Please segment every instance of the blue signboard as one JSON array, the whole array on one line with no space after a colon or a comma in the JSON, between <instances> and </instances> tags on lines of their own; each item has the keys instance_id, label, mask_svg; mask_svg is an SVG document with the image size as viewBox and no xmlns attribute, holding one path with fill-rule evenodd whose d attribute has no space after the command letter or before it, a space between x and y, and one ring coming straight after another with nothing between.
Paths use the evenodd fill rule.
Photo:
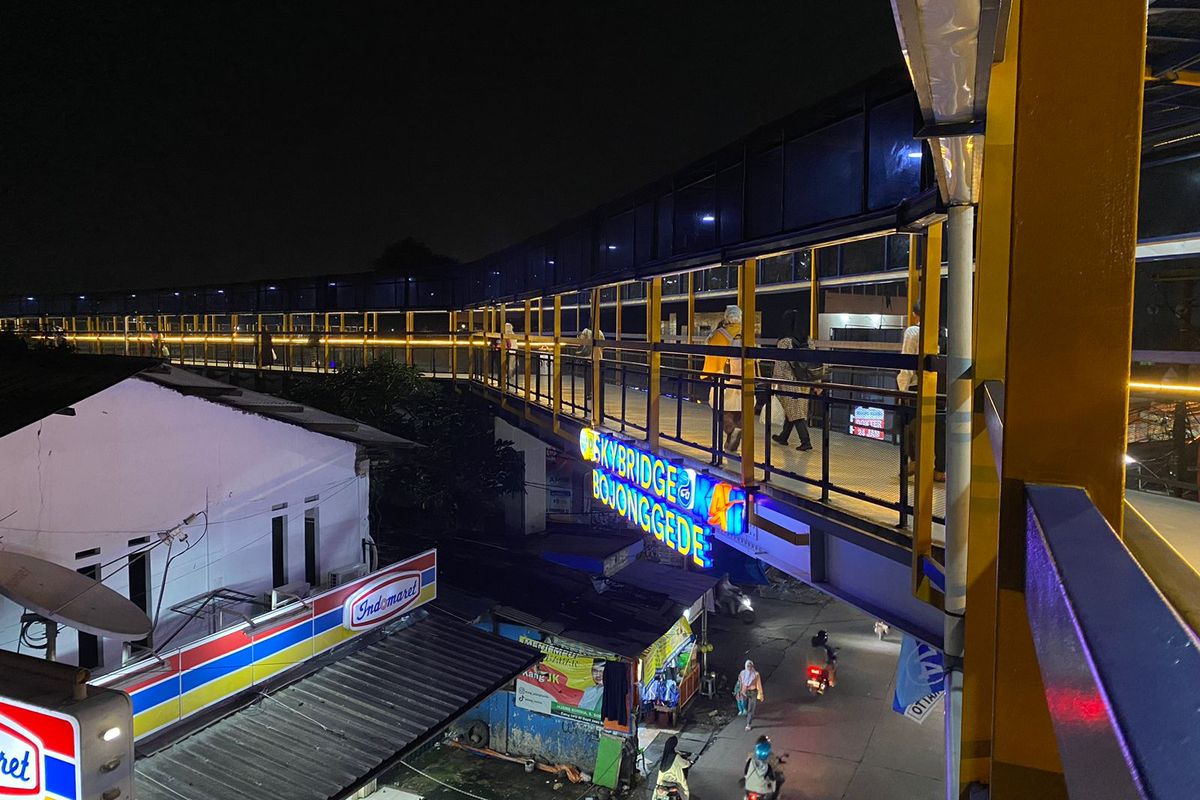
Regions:
<instances>
[{"instance_id":1,"label":"blue signboard","mask_svg":"<svg viewBox=\"0 0 1200 800\"><path fill-rule=\"evenodd\" d=\"M606 433L585 427L580 434L580 449L583 459L594 464L592 484L594 498L684 556L690 556L696 565L712 567L710 535L714 529L734 535L744 533L746 521L746 494L745 489L648 452Z\"/></svg>"}]
</instances>

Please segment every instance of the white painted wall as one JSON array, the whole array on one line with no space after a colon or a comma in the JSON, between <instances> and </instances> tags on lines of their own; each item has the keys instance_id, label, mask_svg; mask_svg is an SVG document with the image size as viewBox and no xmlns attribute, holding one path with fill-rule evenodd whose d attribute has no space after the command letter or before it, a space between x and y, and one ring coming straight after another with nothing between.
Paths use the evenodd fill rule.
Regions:
<instances>
[{"instance_id":1,"label":"white painted wall","mask_svg":"<svg viewBox=\"0 0 1200 800\"><path fill-rule=\"evenodd\" d=\"M546 530L547 491L546 486L546 453L549 447L539 439L497 417L495 421L495 440L500 441L511 441L514 448L524 455L524 478L527 488L523 496L513 495L505 498L505 520L508 527L524 534L542 533Z\"/></svg>"},{"instance_id":2,"label":"white painted wall","mask_svg":"<svg viewBox=\"0 0 1200 800\"><path fill-rule=\"evenodd\" d=\"M287 515L288 581L304 580L304 509L319 507L318 563L324 579L330 569L362 561L362 539L369 538L368 507L369 474L365 462L356 474L356 445L131 378L74 405L75 416L52 415L0 439L0 518L0 550L34 555L74 569L117 560L101 572L105 584L128 597L127 554L132 550L129 541L171 529L195 512L208 511L207 533L203 515L187 529L191 549L175 544L156 635L159 642L178 628L182 620L167 610L172 604L223 586L260 595L272 589L272 516ZM0 649L16 650L22 608L0 597ZM156 604L168 555L165 543L151 550L151 591ZM76 663L77 635L65 628L59 635L59 660ZM105 640L102 671L121 665L121 643ZM172 646L208 632L195 624L172 640ZM75 554L95 548L101 552L77 559Z\"/></svg>"}]
</instances>

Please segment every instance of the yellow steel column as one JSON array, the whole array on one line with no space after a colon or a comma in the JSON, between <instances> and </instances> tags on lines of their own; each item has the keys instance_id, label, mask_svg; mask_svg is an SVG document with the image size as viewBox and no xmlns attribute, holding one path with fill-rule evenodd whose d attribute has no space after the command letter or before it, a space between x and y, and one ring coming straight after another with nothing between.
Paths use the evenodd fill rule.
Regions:
<instances>
[{"instance_id":1,"label":"yellow steel column","mask_svg":"<svg viewBox=\"0 0 1200 800\"><path fill-rule=\"evenodd\" d=\"M458 311L451 311L449 316L450 342L450 357L449 361L452 383L456 385L458 378Z\"/></svg>"},{"instance_id":2,"label":"yellow steel column","mask_svg":"<svg viewBox=\"0 0 1200 800\"><path fill-rule=\"evenodd\" d=\"M498 380L502 394L502 403L506 403L508 391L509 350L507 346L506 334L507 326L507 315L506 304L500 303L497 319L497 331L499 335L498 341L500 350L500 373Z\"/></svg>"},{"instance_id":3,"label":"yellow steel column","mask_svg":"<svg viewBox=\"0 0 1200 800\"><path fill-rule=\"evenodd\" d=\"M924 265L921 281L921 316L917 395L917 467L915 476L913 534L912 575L913 592L920 598L935 603L935 592L923 569L923 560L932 558L933 477L937 396L937 372L928 368L927 357L938 354L940 322L940 307L942 223L938 222L928 227L924 240Z\"/></svg>"},{"instance_id":4,"label":"yellow steel column","mask_svg":"<svg viewBox=\"0 0 1200 800\"><path fill-rule=\"evenodd\" d=\"M687 272L687 322L686 343L691 346L694 342L695 336L695 292L694 279L695 271ZM693 368L693 356L689 354L686 361L688 371L690 372ZM690 379L692 375L686 376Z\"/></svg>"},{"instance_id":5,"label":"yellow steel column","mask_svg":"<svg viewBox=\"0 0 1200 800\"><path fill-rule=\"evenodd\" d=\"M622 361L622 351L619 346L622 336L623 323L622 316L622 311L621 284L614 285L615 301L615 340L618 344L615 354L618 372Z\"/></svg>"},{"instance_id":6,"label":"yellow steel column","mask_svg":"<svg viewBox=\"0 0 1200 800\"><path fill-rule=\"evenodd\" d=\"M909 235L908 267L906 289L906 325L914 325L913 310L917 303L920 282L919 273L919 261L918 248L919 240L916 235Z\"/></svg>"},{"instance_id":7,"label":"yellow steel column","mask_svg":"<svg viewBox=\"0 0 1200 800\"><path fill-rule=\"evenodd\" d=\"M741 446L741 476L743 485L749 486L755 482L755 447L756 431L754 410L755 396L754 388L757 359L748 356L747 351L756 346L756 295L757 259L747 259L740 265L738 286L739 304L743 312L742 346L742 396L741 411L743 432Z\"/></svg>"},{"instance_id":8,"label":"yellow steel column","mask_svg":"<svg viewBox=\"0 0 1200 800\"><path fill-rule=\"evenodd\" d=\"M561 295L556 294L554 298L553 313L553 334L554 338L552 370L552 424L554 432L558 433L560 429L560 421L562 394L561 346L562 326L562 310Z\"/></svg>"},{"instance_id":9,"label":"yellow steel column","mask_svg":"<svg viewBox=\"0 0 1200 800\"><path fill-rule=\"evenodd\" d=\"M405 314L405 326L406 330L405 341L405 354L406 364L412 366L414 362L413 353L413 341L415 322L415 315L413 311L407 311Z\"/></svg>"},{"instance_id":10,"label":"yellow steel column","mask_svg":"<svg viewBox=\"0 0 1200 800\"><path fill-rule=\"evenodd\" d=\"M818 270L818 249L813 247L810 251L810 310L809 339L811 343L820 339L819 319L820 307L820 296Z\"/></svg>"},{"instance_id":11,"label":"yellow steel column","mask_svg":"<svg viewBox=\"0 0 1200 800\"><path fill-rule=\"evenodd\" d=\"M323 324L324 329L322 341L323 345L323 356L321 370L327 373L329 368L330 344L330 320L331 314L327 311L324 315Z\"/></svg>"},{"instance_id":12,"label":"yellow steel column","mask_svg":"<svg viewBox=\"0 0 1200 800\"><path fill-rule=\"evenodd\" d=\"M647 441L652 452L659 452L661 384L661 353L657 348L661 341L662 323L662 278L656 277L646 282L646 339L649 349L646 354L648 374L647 431Z\"/></svg>"},{"instance_id":13,"label":"yellow steel column","mask_svg":"<svg viewBox=\"0 0 1200 800\"><path fill-rule=\"evenodd\" d=\"M694 279L694 272L687 272L687 323L686 342L689 346L694 343L695 321L695 302Z\"/></svg>"},{"instance_id":14,"label":"yellow steel column","mask_svg":"<svg viewBox=\"0 0 1200 800\"><path fill-rule=\"evenodd\" d=\"M1061 0L1053 3L1022 3L1018 24L1011 214L1008 230L1008 321L1000 518L997 561L998 592L991 797L1067 797L1029 626L1024 595L1026 512L1023 485L1030 481L1083 486L1112 527L1121 532L1129 371L1147 6L1125 0ZM1074 25L1072 47L1063 48L1060 30L1087 15L1088 25ZM1049 413L1050 404L1070 413Z\"/></svg>"},{"instance_id":15,"label":"yellow steel column","mask_svg":"<svg viewBox=\"0 0 1200 800\"><path fill-rule=\"evenodd\" d=\"M967 562L967 611L964 629L964 656L959 773L960 789L972 783L990 784L991 772L997 593L996 570L1000 485L981 397L976 396L973 419ZM987 110L987 131L984 141L981 200L978 215L974 310L974 385L978 388L988 381L1004 381L1008 296L1008 240L1011 223L1011 207L1016 61L1020 1L1014 0L1010 8L1005 59L992 67ZM909 311L915 299L916 239L910 236Z\"/></svg>"},{"instance_id":16,"label":"yellow steel column","mask_svg":"<svg viewBox=\"0 0 1200 800\"><path fill-rule=\"evenodd\" d=\"M368 338L370 331L370 312L363 312L362 317L362 331L363 335L362 342L362 359L363 367L367 365L369 356L368 351Z\"/></svg>"},{"instance_id":17,"label":"yellow steel column","mask_svg":"<svg viewBox=\"0 0 1200 800\"><path fill-rule=\"evenodd\" d=\"M532 417L532 410L530 406L530 388L532 384L532 350L531 337L532 313L532 300L528 299L524 303L524 345L523 396L525 404L525 415L528 420Z\"/></svg>"},{"instance_id":18,"label":"yellow steel column","mask_svg":"<svg viewBox=\"0 0 1200 800\"><path fill-rule=\"evenodd\" d=\"M592 358L590 379L592 387L592 396L591 419L593 427L599 428L602 422L601 399L601 389L603 381L602 371L603 367L603 354L602 341L599 337L600 331L599 323L600 315L600 287L592 287L591 292L591 319L593 334Z\"/></svg>"}]
</instances>

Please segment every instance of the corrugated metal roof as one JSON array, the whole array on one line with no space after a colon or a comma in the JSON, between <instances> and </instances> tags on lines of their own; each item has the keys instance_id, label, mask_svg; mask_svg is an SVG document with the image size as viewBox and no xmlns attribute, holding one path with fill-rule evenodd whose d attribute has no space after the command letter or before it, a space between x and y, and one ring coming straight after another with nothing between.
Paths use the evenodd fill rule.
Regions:
<instances>
[{"instance_id":1,"label":"corrugated metal roof","mask_svg":"<svg viewBox=\"0 0 1200 800\"><path fill-rule=\"evenodd\" d=\"M343 797L536 662L540 654L531 648L482 632L435 612L339 659L137 763L137 796L142 800L323 800Z\"/></svg>"},{"instance_id":2,"label":"corrugated metal roof","mask_svg":"<svg viewBox=\"0 0 1200 800\"><path fill-rule=\"evenodd\" d=\"M666 594L683 608L690 608L707 592L715 587L719 581L719 577L710 573L694 572L646 560L637 560L613 575L612 580L628 584L639 588L661 592Z\"/></svg>"}]
</instances>

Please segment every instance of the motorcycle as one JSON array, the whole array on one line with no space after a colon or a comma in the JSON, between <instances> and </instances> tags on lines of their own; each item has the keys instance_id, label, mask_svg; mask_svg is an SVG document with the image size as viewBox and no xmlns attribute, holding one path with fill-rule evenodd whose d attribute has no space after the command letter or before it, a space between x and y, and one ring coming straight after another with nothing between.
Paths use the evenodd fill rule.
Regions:
<instances>
[{"instance_id":1,"label":"motorcycle","mask_svg":"<svg viewBox=\"0 0 1200 800\"><path fill-rule=\"evenodd\" d=\"M753 623L756 617L752 602L749 595L743 590L725 580L718 588L718 607L721 612L740 619L743 623L748 625Z\"/></svg>"},{"instance_id":2,"label":"motorcycle","mask_svg":"<svg viewBox=\"0 0 1200 800\"><path fill-rule=\"evenodd\" d=\"M659 784L655 786L653 794L653 800L683 800L683 796L678 786L674 784ZM683 770L685 779L689 775L690 769L695 763L691 753L684 751L676 750L676 753L684 758L691 765Z\"/></svg>"},{"instance_id":3,"label":"motorcycle","mask_svg":"<svg viewBox=\"0 0 1200 800\"><path fill-rule=\"evenodd\" d=\"M811 695L823 695L829 685L829 673L827 669L816 665L812 665L807 668L807 685Z\"/></svg>"},{"instance_id":4,"label":"motorcycle","mask_svg":"<svg viewBox=\"0 0 1200 800\"><path fill-rule=\"evenodd\" d=\"M762 792L744 788L745 778L739 781L739 784L743 786L744 791L743 800L778 800L781 792L784 780L784 776L781 767L786 764L788 754L785 753L779 760L775 766L774 779L774 789L769 792Z\"/></svg>"}]
</instances>

